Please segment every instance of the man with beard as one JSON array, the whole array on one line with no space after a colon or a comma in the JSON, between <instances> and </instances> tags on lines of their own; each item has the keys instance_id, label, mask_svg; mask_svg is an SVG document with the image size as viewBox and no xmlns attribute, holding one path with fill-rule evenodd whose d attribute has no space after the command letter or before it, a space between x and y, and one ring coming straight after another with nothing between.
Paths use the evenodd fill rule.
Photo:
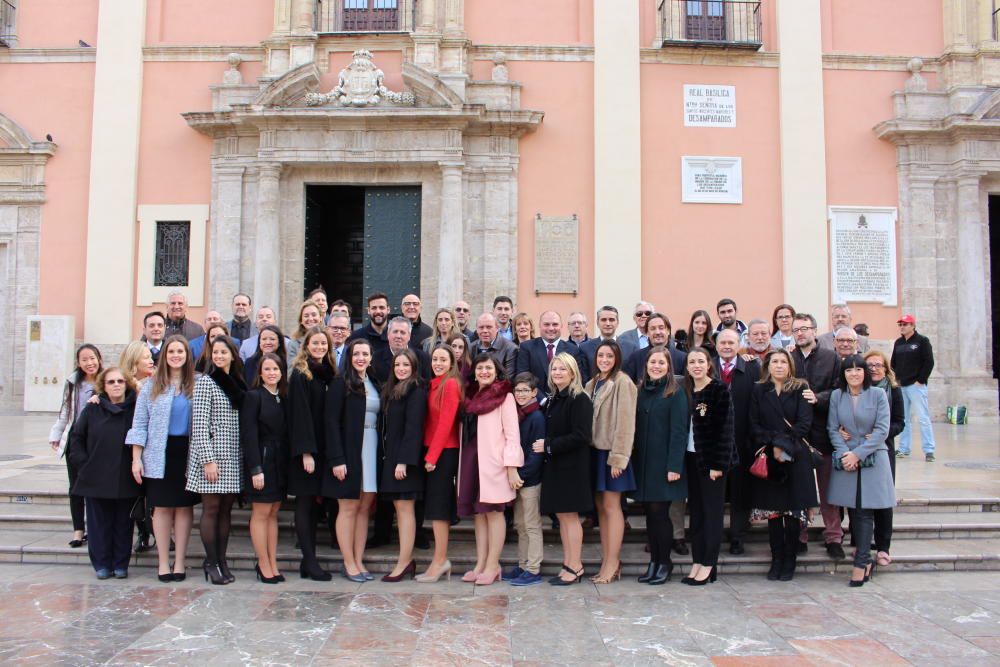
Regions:
<instances>
[{"instance_id":1,"label":"man with beard","mask_svg":"<svg viewBox=\"0 0 1000 667\"><path fill-rule=\"evenodd\" d=\"M719 318L719 323L716 327L714 334L715 335L725 329L734 330L739 335L741 346L747 346L747 325L741 321L737 319L737 307L735 301L729 298L723 298L717 304L717 314Z\"/></svg>"},{"instance_id":2,"label":"man with beard","mask_svg":"<svg viewBox=\"0 0 1000 667\"><path fill-rule=\"evenodd\" d=\"M238 293L232 298L231 309L234 317L228 322L228 328L231 336L235 339L242 341L258 334L258 330L254 322L250 319L251 307L251 298L246 294L242 293Z\"/></svg>"},{"instance_id":3,"label":"man with beard","mask_svg":"<svg viewBox=\"0 0 1000 667\"><path fill-rule=\"evenodd\" d=\"M388 297L384 293L376 292L369 295L367 299L369 321L367 325L356 330L352 333L348 340L349 341L359 338L367 339L371 345L373 359L379 350L387 347L385 332L386 324L389 313Z\"/></svg>"},{"instance_id":4,"label":"man with beard","mask_svg":"<svg viewBox=\"0 0 1000 667\"><path fill-rule=\"evenodd\" d=\"M663 313L653 312L646 321L646 333L648 334L649 346L638 350L629 356L622 369L633 381L637 382L642 373L651 350L656 346L667 346L670 353L674 375L683 375L686 362L686 354L676 349L671 342L671 333L672 329L669 319Z\"/></svg>"},{"instance_id":5,"label":"man with beard","mask_svg":"<svg viewBox=\"0 0 1000 667\"><path fill-rule=\"evenodd\" d=\"M755 318L749 322L747 334L747 346L744 350L744 359L748 360L755 359L762 364L766 355L772 350L770 329L769 325L765 320Z\"/></svg>"}]
</instances>

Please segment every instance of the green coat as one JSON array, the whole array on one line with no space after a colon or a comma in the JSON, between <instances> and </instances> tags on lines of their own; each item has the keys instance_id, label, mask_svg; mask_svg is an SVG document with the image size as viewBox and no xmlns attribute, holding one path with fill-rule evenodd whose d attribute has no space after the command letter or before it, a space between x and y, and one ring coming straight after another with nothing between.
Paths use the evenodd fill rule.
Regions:
<instances>
[{"instance_id":1,"label":"green coat","mask_svg":"<svg viewBox=\"0 0 1000 667\"><path fill-rule=\"evenodd\" d=\"M687 480L684 474L684 458L687 447L690 419L686 394L680 386L670 398L663 398L663 383L641 386L638 391L635 437L631 462L634 468L637 490L631 495L638 502L661 502L682 500L687 497ZM675 482L667 483L667 472L681 473L681 478Z\"/></svg>"}]
</instances>

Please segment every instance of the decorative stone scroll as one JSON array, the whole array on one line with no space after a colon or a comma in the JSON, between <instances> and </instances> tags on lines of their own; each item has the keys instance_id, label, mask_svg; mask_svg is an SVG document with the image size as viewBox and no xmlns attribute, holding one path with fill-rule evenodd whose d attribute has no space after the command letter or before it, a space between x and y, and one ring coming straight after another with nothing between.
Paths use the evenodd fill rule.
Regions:
<instances>
[{"instance_id":1,"label":"decorative stone scroll","mask_svg":"<svg viewBox=\"0 0 1000 667\"><path fill-rule=\"evenodd\" d=\"M578 291L579 265L579 222L576 214L569 216L543 216L536 213L535 224L535 256L534 260L535 274L535 294L548 293L568 293L576 295Z\"/></svg>"},{"instance_id":2,"label":"decorative stone scroll","mask_svg":"<svg viewBox=\"0 0 1000 667\"><path fill-rule=\"evenodd\" d=\"M304 97L307 106L321 106L334 103L344 106L362 107L367 106L375 106L385 103L397 106L412 106L416 102L412 93L391 91L384 86L384 73L374 64L372 52L364 49L354 51L352 62L339 73L338 85L329 93L309 93Z\"/></svg>"},{"instance_id":3,"label":"decorative stone scroll","mask_svg":"<svg viewBox=\"0 0 1000 667\"><path fill-rule=\"evenodd\" d=\"M897 306L896 225L897 209L889 207L829 207L830 229L831 271L832 298L835 303L860 302L877 302L887 306Z\"/></svg>"},{"instance_id":4,"label":"decorative stone scroll","mask_svg":"<svg viewBox=\"0 0 1000 667\"><path fill-rule=\"evenodd\" d=\"M742 160L738 157L682 156L682 202L687 203L711 203L742 204Z\"/></svg>"}]
</instances>

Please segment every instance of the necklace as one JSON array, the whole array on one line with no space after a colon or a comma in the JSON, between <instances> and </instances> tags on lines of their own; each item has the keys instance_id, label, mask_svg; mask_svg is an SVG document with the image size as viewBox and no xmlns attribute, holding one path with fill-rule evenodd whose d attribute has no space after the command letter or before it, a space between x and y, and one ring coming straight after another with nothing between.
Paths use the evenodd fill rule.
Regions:
<instances>
[{"instance_id":1,"label":"necklace","mask_svg":"<svg viewBox=\"0 0 1000 667\"><path fill-rule=\"evenodd\" d=\"M273 391L270 390L265 384L264 389L275 398L275 402L279 404L281 403L281 399L279 395L277 390Z\"/></svg>"}]
</instances>

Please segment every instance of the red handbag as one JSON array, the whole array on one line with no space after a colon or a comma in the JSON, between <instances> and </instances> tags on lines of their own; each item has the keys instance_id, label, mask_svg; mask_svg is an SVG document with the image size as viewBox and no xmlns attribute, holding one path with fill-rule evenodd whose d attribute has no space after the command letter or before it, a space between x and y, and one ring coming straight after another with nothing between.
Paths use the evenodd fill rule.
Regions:
<instances>
[{"instance_id":1,"label":"red handbag","mask_svg":"<svg viewBox=\"0 0 1000 667\"><path fill-rule=\"evenodd\" d=\"M762 446L755 454L755 459L749 470L750 474L761 479L768 479L767 457L765 452L766 446Z\"/></svg>"}]
</instances>

